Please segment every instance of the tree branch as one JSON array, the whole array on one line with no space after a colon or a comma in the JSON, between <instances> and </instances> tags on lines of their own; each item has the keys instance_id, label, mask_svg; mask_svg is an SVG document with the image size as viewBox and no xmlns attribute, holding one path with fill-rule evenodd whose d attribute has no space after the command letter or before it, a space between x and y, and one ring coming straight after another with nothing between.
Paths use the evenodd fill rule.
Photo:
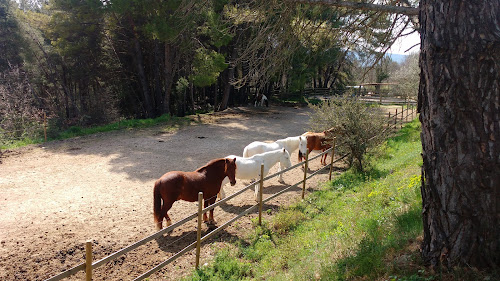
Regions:
<instances>
[{"instance_id":1,"label":"tree branch","mask_svg":"<svg viewBox=\"0 0 500 281\"><path fill-rule=\"evenodd\" d=\"M414 16L419 14L419 8L397 6L385 5L366 3L357 2L353 2L334 0L292 0L293 2L307 4L318 4L331 6L348 8L364 10L402 14L410 16Z\"/></svg>"}]
</instances>

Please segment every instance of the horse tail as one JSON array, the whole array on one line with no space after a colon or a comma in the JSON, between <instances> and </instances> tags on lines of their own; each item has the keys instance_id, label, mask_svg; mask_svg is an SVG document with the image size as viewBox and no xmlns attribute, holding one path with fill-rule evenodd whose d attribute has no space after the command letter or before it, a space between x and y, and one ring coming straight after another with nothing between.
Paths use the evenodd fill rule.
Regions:
<instances>
[{"instance_id":1,"label":"horse tail","mask_svg":"<svg viewBox=\"0 0 500 281\"><path fill-rule=\"evenodd\" d=\"M161 226L163 219L164 215L162 213L162 199L160 191L161 183L160 179L155 182L154 189L154 221L157 227L161 228Z\"/></svg>"}]
</instances>

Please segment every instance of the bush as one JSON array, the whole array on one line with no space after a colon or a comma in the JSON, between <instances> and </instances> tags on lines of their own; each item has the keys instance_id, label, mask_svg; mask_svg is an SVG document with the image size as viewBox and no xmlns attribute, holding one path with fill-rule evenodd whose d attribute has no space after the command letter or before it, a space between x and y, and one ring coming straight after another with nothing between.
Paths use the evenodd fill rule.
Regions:
<instances>
[{"instance_id":1,"label":"bush","mask_svg":"<svg viewBox=\"0 0 500 281\"><path fill-rule=\"evenodd\" d=\"M365 156L369 150L382 142L386 136L384 132L386 122L379 108L367 105L364 103L360 102L358 98L345 95L325 102L318 105L309 105L313 110L311 117L310 124L313 131L324 131L334 127L337 135L336 153L342 155L346 153L351 154L346 158L350 167L353 166L360 171L364 171L365 161Z\"/></svg>"},{"instance_id":2,"label":"bush","mask_svg":"<svg viewBox=\"0 0 500 281\"><path fill-rule=\"evenodd\" d=\"M5 145L12 142L21 141L29 142L41 137L43 130L42 124L43 120L43 112L38 109L35 97L27 78L27 74L20 67L13 67L0 73L0 100L0 145Z\"/></svg>"}]
</instances>

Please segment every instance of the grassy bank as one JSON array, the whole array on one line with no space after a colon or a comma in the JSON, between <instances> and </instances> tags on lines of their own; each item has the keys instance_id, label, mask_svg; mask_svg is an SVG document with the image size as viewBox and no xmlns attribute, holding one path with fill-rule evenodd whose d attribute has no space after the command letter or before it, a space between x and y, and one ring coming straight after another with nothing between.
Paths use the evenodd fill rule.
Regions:
<instances>
[{"instance_id":1,"label":"grassy bank","mask_svg":"<svg viewBox=\"0 0 500 281\"><path fill-rule=\"evenodd\" d=\"M145 128L162 125L165 132L175 130L182 126L190 123L195 118L183 117L178 117L167 115L163 115L157 118L141 119L125 119L105 125L85 127L77 126L72 126L65 130L60 131L60 130L49 127L47 133L47 141L60 140L99 133L108 132L126 129L141 128ZM44 139L43 132L39 132L35 134L21 136L19 137L10 137L4 134L0 130L0 149L10 149L25 146L31 144L43 143Z\"/></svg>"},{"instance_id":2,"label":"grassy bank","mask_svg":"<svg viewBox=\"0 0 500 281\"><path fill-rule=\"evenodd\" d=\"M326 184L321 190L310 195L306 200L282 210L270 221L252 231L247 237L238 240L219 251L211 264L196 271L185 280L353 280L432 280L425 273L406 268L401 264L416 262L418 249L414 249L412 254L407 253L409 245L414 244L422 232L420 185L421 148L419 123L415 122L409 124L394 137L387 141L372 157L370 170L363 174L347 171L332 182Z\"/></svg>"}]
</instances>

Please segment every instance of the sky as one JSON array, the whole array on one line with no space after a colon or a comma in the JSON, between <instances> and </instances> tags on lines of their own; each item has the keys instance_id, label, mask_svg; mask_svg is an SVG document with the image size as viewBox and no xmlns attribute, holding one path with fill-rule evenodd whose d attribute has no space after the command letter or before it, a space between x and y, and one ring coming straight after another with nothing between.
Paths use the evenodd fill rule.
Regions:
<instances>
[{"instance_id":1,"label":"sky","mask_svg":"<svg viewBox=\"0 0 500 281\"><path fill-rule=\"evenodd\" d=\"M412 53L416 52L420 50L420 45L418 45L414 47L410 50L406 52L404 52L416 44L420 43L420 38L419 33L415 32L407 36L400 38L397 39L395 43L388 52L388 53L399 54L408 55Z\"/></svg>"}]
</instances>

